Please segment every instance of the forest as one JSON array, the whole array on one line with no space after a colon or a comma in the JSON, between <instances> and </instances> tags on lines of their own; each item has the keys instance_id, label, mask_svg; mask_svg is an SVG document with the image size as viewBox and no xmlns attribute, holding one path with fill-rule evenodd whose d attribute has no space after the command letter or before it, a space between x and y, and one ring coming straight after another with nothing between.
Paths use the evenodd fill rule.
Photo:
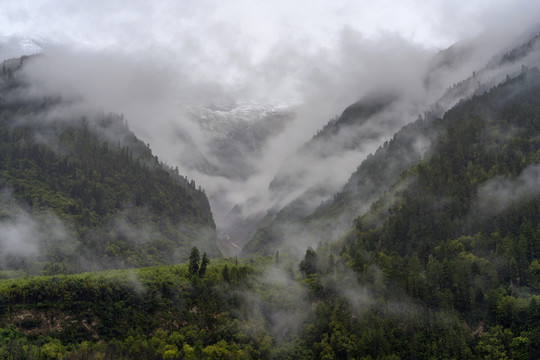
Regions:
<instances>
[{"instance_id":1,"label":"forest","mask_svg":"<svg viewBox=\"0 0 540 360\"><path fill-rule=\"evenodd\" d=\"M187 259L190 249L195 243L214 257L219 252L215 243L215 226L206 193L191 180L159 161L149 148L130 131L126 121L121 115L97 113L73 118L62 114L66 102L58 98L29 98L19 94L25 92L27 85L12 74L10 69L2 82L4 96L0 97L0 158L1 220L14 223L22 218L27 222L31 219L41 231L51 231L49 222L60 223L65 234L47 234L47 239L39 244L41 256L29 257L24 254L4 254L10 259L0 267L52 274L72 273L96 269L170 264Z\"/></svg>"},{"instance_id":2,"label":"forest","mask_svg":"<svg viewBox=\"0 0 540 360\"><path fill-rule=\"evenodd\" d=\"M53 98L28 101L12 96L25 87L11 71L3 71L0 105L0 182L4 190L0 199L0 221L3 225L30 219L43 239L35 253L10 253L2 246L0 278L0 357L7 359L484 359L540 359L540 101L540 70L523 67L521 72L489 90L463 100L441 116L427 114L405 128L360 165L342 192L302 221L305 227L331 223L333 213L350 211L373 195L368 211L354 218L345 235L334 241L319 240L318 246L307 248L301 260L278 247L278 243L295 239L272 239L271 228L253 244L249 257L218 257L214 222L205 191L154 156L148 146L134 136L122 115L99 115L70 119L50 115L64 100ZM407 151L418 133L434 139L424 157L408 157L388 176L383 161ZM51 224L63 224L63 233L55 234ZM366 189L368 173L374 181Z\"/></svg>"}]
</instances>

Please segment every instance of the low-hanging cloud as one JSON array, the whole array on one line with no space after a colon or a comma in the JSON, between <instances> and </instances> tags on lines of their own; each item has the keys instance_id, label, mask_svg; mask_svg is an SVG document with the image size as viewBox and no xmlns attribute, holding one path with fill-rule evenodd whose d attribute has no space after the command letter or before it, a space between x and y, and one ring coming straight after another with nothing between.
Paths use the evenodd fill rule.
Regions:
<instances>
[{"instance_id":1,"label":"low-hanging cloud","mask_svg":"<svg viewBox=\"0 0 540 360\"><path fill-rule=\"evenodd\" d=\"M82 99L86 106L124 114L135 133L152 147L159 157L202 185L210 197L218 225L227 220L226 213L237 204L251 204L243 209L247 216L283 206L314 187L326 187L326 193L313 200L316 204L341 187L358 164L403 125L415 119L449 86L469 74L516 35L534 24L533 14L540 6L530 1L522 1L519 6L504 4L470 4L466 7L450 7L442 1L427 7L416 1L393 7L339 2L331 6L301 2L293 4L258 5L237 1L224 5L209 1L192 4L165 1L152 6L142 3L97 3L84 9L69 7L62 2L40 3L39 11L31 12L13 3L6 7L3 20L14 30L9 35L27 36L42 48L43 55L28 62L24 75L34 84L33 95L54 94L70 99ZM245 157L247 176L230 176L236 170L238 159L227 160L212 153L214 140L191 115L193 108L204 108L217 104L229 104L229 111L250 102L257 104L278 104L295 116L281 128L267 133L260 141L260 153ZM334 153L325 157L294 154L331 118L339 114L345 107L372 92L391 90L401 95L391 112L354 131L376 133L357 148ZM431 59L436 50L464 37L473 37L487 28L486 36L465 51L458 51L450 67L433 69ZM289 168L297 179L293 190L279 197L267 191L276 176ZM55 14L59 20L52 31L42 30L43 14ZM340 148L338 136L335 143L324 144L319 150ZM418 16L428 20L415 30L411 25ZM214 171L216 162L230 172ZM495 31L501 22L506 24L504 32ZM382 27L383 12L387 27Z\"/></svg>"},{"instance_id":2,"label":"low-hanging cloud","mask_svg":"<svg viewBox=\"0 0 540 360\"><path fill-rule=\"evenodd\" d=\"M337 112L377 84L387 85L404 73L412 80L424 67L428 52L398 36L389 35L385 47L379 47L377 43L366 41L350 28L342 32L338 48L334 51L301 51L286 43L275 45L275 49L261 62L245 67L242 81L234 84L210 80L188 61L158 57L159 51L138 57L107 51L87 51L52 45L44 46L44 54L27 62L23 74L33 85L28 96L53 95L74 101L82 101L89 108L99 108L124 114L135 133L150 143L161 159L173 165L178 165L183 174L196 179L211 195L219 193L231 206L264 193L285 159L291 155ZM211 159L209 140L198 122L189 116L189 110L196 106L206 106L213 103L237 101L273 102L280 95L285 99L291 99L288 110L295 114L293 121L288 122L283 129L266 138L261 155L252 159L253 173L244 181L234 181L220 174L204 174L184 161L198 158ZM267 98L261 99L259 89L271 89ZM351 155L350 165L343 172L345 177L356 161ZM395 53L402 53L401 61L392 60ZM385 58L380 67L373 67L379 58ZM408 72L397 71L404 67L410 67ZM401 79L401 88L410 80ZM226 69L236 64L223 64Z\"/></svg>"},{"instance_id":3,"label":"low-hanging cloud","mask_svg":"<svg viewBox=\"0 0 540 360\"><path fill-rule=\"evenodd\" d=\"M538 196L540 195L540 165L532 165L522 171L522 173L515 179L501 176L488 181L478 189L478 201L477 205L481 214L494 215L501 213L513 205Z\"/></svg>"},{"instance_id":4,"label":"low-hanging cloud","mask_svg":"<svg viewBox=\"0 0 540 360\"><path fill-rule=\"evenodd\" d=\"M30 266L34 272L42 270L38 262L43 255L44 257L46 249L50 251L57 248L62 248L62 252L66 254L73 253L79 242L72 240L65 224L57 217L53 214L48 212L41 212L31 213L18 203L13 196L12 192L6 189L0 189L0 259L3 265L7 268L16 268L22 263L27 262L34 265Z\"/></svg>"},{"instance_id":5,"label":"low-hanging cloud","mask_svg":"<svg viewBox=\"0 0 540 360\"><path fill-rule=\"evenodd\" d=\"M7 221L3 220L0 224L0 231L2 234L0 244L1 250L4 262L8 256L18 256L22 257L33 256L38 253L38 244L36 240L39 239L38 229L34 221L26 214L21 214L21 215Z\"/></svg>"}]
</instances>

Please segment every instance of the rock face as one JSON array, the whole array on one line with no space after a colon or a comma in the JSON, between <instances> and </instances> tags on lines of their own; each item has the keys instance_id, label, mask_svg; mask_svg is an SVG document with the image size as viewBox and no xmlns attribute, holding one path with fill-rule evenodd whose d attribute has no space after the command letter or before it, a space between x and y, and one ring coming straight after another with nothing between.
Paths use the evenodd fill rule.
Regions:
<instances>
[{"instance_id":1,"label":"rock face","mask_svg":"<svg viewBox=\"0 0 540 360\"><path fill-rule=\"evenodd\" d=\"M206 141L204 145L207 162L212 166L204 168L197 164L193 164L196 170L209 175L218 175L234 180L245 180L256 171L257 160L261 157L265 145L270 138L280 133L293 117L293 113L284 106L268 105L250 103L225 105L190 108L190 116L200 127Z\"/></svg>"}]
</instances>

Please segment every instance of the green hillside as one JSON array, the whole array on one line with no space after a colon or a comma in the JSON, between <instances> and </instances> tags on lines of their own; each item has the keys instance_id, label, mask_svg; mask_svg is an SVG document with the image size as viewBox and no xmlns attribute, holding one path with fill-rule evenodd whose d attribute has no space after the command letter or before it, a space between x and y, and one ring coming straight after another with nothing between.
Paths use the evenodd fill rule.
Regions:
<instances>
[{"instance_id":1,"label":"green hillside","mask_svg":"<svg viewBox=\"0 0 540 360\"><path fill-rule=\"evenodd\" d=\"M247 311L246 306L236 292L248 287L256 290L256 284L250 284L250 275L256 270L251 266L222 260L215 265L211 264L201 273L202 263L199 259L192 262L198 269L197 274L190 273L192 266L181 265L90 273L0 280L0 357L10 359L133 359L226 358L237 359L266 358L270 352L271 340L265 330L235 319L229 311ZM264 266L264 260L257 267Z\"/></svg>"},{"instance_id":2,"label":"green hillside","mask_svg":"<svg viewBox=\"0 0 540 360\"><path fill-rule=\"evenodd\" d=\"M325 246L323 238L316 250L308 249L299 267L316 307L312 319L306 323L297 349L308 358L378 358L534 359L540 357L540 264L540 70L523 68L522 73L485 93L461 102L442 117L430 121L420 120L401 131L375 155L365 160L344 190L327 206L323 206L310 218L302 221L307 229L325 224L324 218L334 218L332 211L348 213L362 206L359 192L350 191L355 181L361 182L360 190L373 183L373 193L389 178L382 176L378 185L377 174L385 174L386 163L374 159L392 160L392 149L406 149L411 142L401 141L411 129L417 129L416 135L438 133L425 157L395 176L395 181L355 222L355 228L337 242ZM270 234L263 250L278 246L272 241L280 238ZM280 240L294 243L294 237ZM367 190L364 196L374 196Z\"/></svg>"},{"instance_id":3,"label":"green hillside","mask_svg":"<svg viewBox=\"0 0 540 360\"><path fill-rule=\"evenodd\" d=\"M84 113L68 114L69 104L59 98L34 97L28 94L28 86L17 77L18 71L9 69L2 78L0 93L0 184L2 191L0 198L1 223L4 228L16 229L16 235L34 227L41 235L39 239L26 239L37 248L35 254L9 253L7 247L0 248L0 255L6 259L0 266L5 269L21 269L49 273L77 272L98 268L145 266L174 263L186 258L191 247L196 245L213 256L219 253L215 244L215 227L206 194L191 181L160 162L150 149L131 132L122 116L96 113Z\"/></svg>"},{"instance_id":4,"label":"green hillside","mask_svg":"<svg viewBox=\"0 0 540 360\"><path fill-rule=\"evenodd\" d=\"M2 254L4 270L0 274L0 357L11 359L478 359L540 359L540 69L523 67L521 72L485 92L463 100L440 117L430 114L405 127L360 165L342 191L307 217L298 216L294 205L264 219L259 234L247 249L270 256L208 260L197 230L205 225L214 228L205 193L161 163L128 130L121 116L37 122L46 109L53 109L58 100L17 104L7 101L2 110L2 179L9 190L2 193L2 224L8 236L20 224L45 241L46 251L31 256L15 247L18 256ZM47 273L76 271L87 266L97 266L101 256L113 267L173 262L183 257L185 264L48 276L30 276L27 271L35 266ZM316 248L302 248L303 258L299 260L286 251L277 251L284 242L301 247L303 242L275 224L296 225L296 234L308 236ZM336 226L347 230L336 240L326 237ZM420 139L429 147L424 153L416 151ZM171 241L183 254L171 254ZM114 140L102 138L114 133ZM68 246L73 238L77 247Z\"/></svg>"},{"instance_id":5,"label":"green hillside","mask_svg":"<svg viewBox=\"0 0 540 360\"><path fill-rule=\"evenodd\" d=\"M446 127L445 123L436 120L443 115L441 104L452 104L457 100L484 93L504 79L501 75L507 65L516 64L526 70L523 64L531 61L537 48L539 36L535 35L527 41L504 53L496 56L483 67L467 78L452 85L433 106L415 121L405 126L395 133L393 137L365 159L352 174L342 190L323 203L314 211L306 211L311 196L317 197L317 188L307 192L283 208L272 212L260 223L256 233L243 249L244 254L271 254L281 247L288 247L295 240L290 238L290 228L294 229L293 233L320 236L322 241L331 242L342 236L348 230L354 219L368 211L371 204L388 191L396 191L392 187L401 175L419 162L432 151L430 144ZM392 103L395 98L389 95L369 97L348 107L341 116L332 120L310 141L302 149L309 149L319 139L327 139L339 132L344 126L352 124L362 124L366 119ZM436 64L432 70L436 73L437 67L456 60L451 48L436 54ZM359 138L346 146L352 147L359 146Z\"/></svg>"},{"instance_id":6,"label":"green hillside","mask_svg":"<svg viewBox=\"0 0 540 360\"><path fill-rule=\"evenodd\" d=\"M399 342L390 335L396 330L386 326L386 315L392 318L392 301L421 312L414 316L426 316L430 329L422 328L426 323L410 333L411 341L419 347L410 353L400 353L402 358L537 358L540 353L540 314L538 306L540 287L539 267L540 251L540 191L538 172L540 160L540 73L537 69L525 70L523 73L486 93L463 102L437 120L445 130L434 143L431 155L404 173L393 189L376 202L366 214L356 220L356 228L338 245L333 245L340 253L341 258L359 277L360 283L371 289L382 307L374 322L380 324L390 356ZM465 328L446 329L443 333L440 316L467 324ZM308 252L304 262L317 264L308 271L318 278L325 263L308 261L319 257ZM328 349L337 357L355 355L358 347L353 344L339 353L333 345ZM350 336L361 336L355 320L349 320L343 331ZM323 329L319 334L321 343L333 333ZM382 356L379 350L371 354L374 358ZM455 342L452 346L445 341Z\"/></svg>"}]
</instances>

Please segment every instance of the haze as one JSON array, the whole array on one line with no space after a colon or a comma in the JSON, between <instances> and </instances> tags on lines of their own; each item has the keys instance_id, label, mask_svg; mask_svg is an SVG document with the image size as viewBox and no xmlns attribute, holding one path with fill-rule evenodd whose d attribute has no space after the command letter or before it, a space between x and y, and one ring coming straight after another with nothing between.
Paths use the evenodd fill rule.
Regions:
<instances>
[{"instance_id":1,"label":"haze","mask_svg":"<svg viewBox=\"0 0 540 360\"><path fill-rule=\"evenodd\" d=\"M25 54L44 53L26 69L26 75L39 85L32 91L85 100L78 106L125 114L132 130L151 147L160 158L203 186L209 195L218 225L224 226L226 215L234 205L243 205L247 215L286 205L292 199L315 184L307 179L322 178L328 191L338 191L361 161L399 128L427 109L447 87L469 75L496 53L505 50L505 43L533 29L540 5L537 1L432 1L428 5L421 1L275 1L270 3L261 1L158 1L95 1L91 3L65 1L0 1L0 58L4 59ZM201 158L211 164L232 165L231 159L218 158L213 147L219 134L210 134L192 115L194 109L217 109L225 112L246 104L269 107L287 113L291 118L280 126L267 131L257 145L259 152L242 159L251 169L244 177L230 177L218 171L202 171L200 163L193 164L191 160ZM384 118L372 119L365 130L376 134L365 146L330 157L315 168L310 157L294 157L298 149L331 119L353 103L374 90L400 94L400 100ZM434 54L458 42L464 45L474 41L476 51L459 60L458 67L437 73L429 87L422 81ZM278 198L268 191L269 183L288 166L306 168L296 173L296 192ZM250 125L249 119L240 119L237 126Z\"/></svg>"}]
</instances>

